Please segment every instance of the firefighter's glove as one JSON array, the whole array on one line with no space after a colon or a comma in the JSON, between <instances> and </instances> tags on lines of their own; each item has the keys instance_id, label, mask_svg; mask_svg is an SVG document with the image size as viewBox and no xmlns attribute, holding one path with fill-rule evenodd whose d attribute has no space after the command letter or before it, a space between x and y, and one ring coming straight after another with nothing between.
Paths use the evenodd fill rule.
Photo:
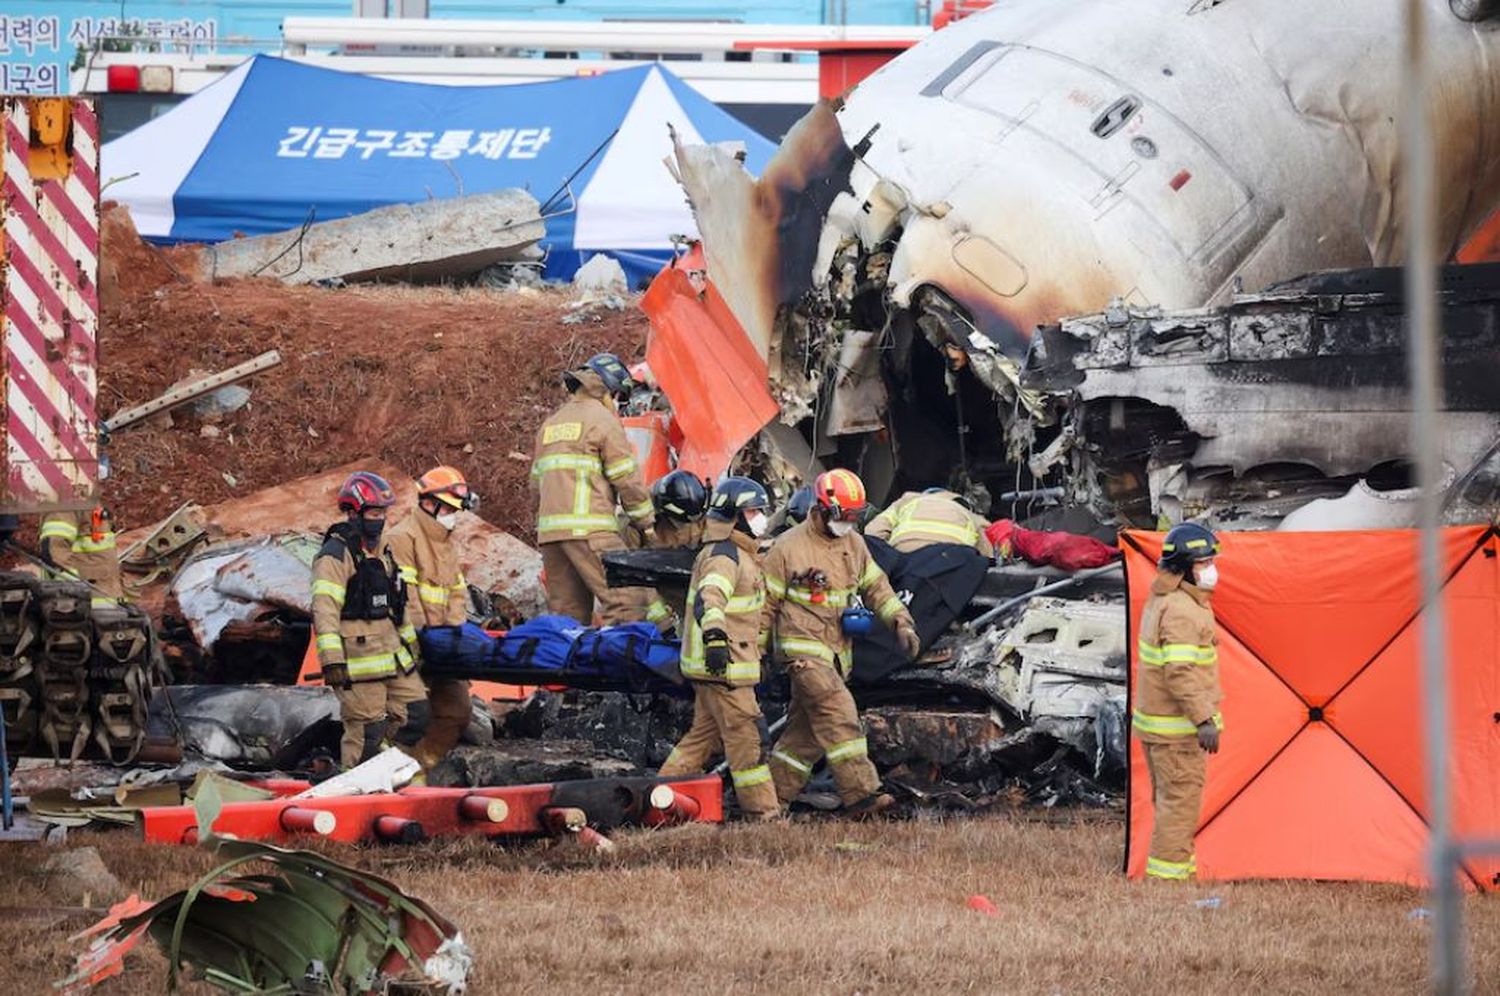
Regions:
<instances>
[{"instance_id":1,"label":"firefighter's glove","mask_svg":"<svg viewBox=\"0 0 1500 996\"><path fill-rule=\"evenodd\" d=\"M916 661L921 653L921 643L919 635L911 623L903 621L897 624L895 634L899 645L909 661Z\"/></svg>"},{"instance_id":2,"label":"firefighter's glove","mask_svg":"<svg viewBox=\"0 0 1500 996\"><path fill-rule=\"evenodd\" d=\"M1197 726L1197 740L1201 749L1210 754L1217 753L1220 747L1220 731L1218 727L1213 721L1209 720Z\"/></svg>"},{"instance_id":3,"label":"firefighter's glove","mask_svg":"<svg viewBox=\"0 0 1500 996\"><path fill-rule=\"evenodd\" d=\"M709 675L718 678L726 678L731 658L729 641L726 633L719 629L709 629L704 632L705 669Z\"/></svg>"},{"instance_id":4,"label":"firefighter's glove","mask_svg":"<svg viewBox=\"0 0 1500 996\"><path fill-rule=\"evenodd\" d=\"M322 669L323 680L325 685L332 688L344 690L352 688L352 682L347 665L343 663L325 665Z\"/></svg>"}]
</instances>

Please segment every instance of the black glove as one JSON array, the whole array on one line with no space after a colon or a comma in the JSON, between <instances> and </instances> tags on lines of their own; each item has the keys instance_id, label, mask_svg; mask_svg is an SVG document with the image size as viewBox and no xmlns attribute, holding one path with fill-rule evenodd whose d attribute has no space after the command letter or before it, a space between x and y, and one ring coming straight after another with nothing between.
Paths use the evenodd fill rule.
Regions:
<instances>
[{"instance_id":1,"label":"black glove","mask_svg":"<svg viewBox=\"0 0 1500 996\"><path fill-rule=\"evenodd\" d=\"M724 678L727 674L731 656L728 637L724 631L719 629L705 630L703 635L705 652L705 666L707 673L716 678Z\"/></svg>"},{"instance_id":2,"label":"black glove","mask_svg":"<svg viewBox=\"0 0 1500 996\"><path fill-rule=\"evenodd\" d=\"M326 686L337 689L346 690L352 687L352 682L347 665L343 663L327 664L322 668L323 681Z\"/></svg>"},{"instance_id":3,"label":"black glove","mask_svg":"<svg viewBox=\"0 0 1500 996\"><path fill-rule=\"evenodd\" d=\"M1200 748L1211 755L1217 753L1220 747L1220 730L1214 721L1210 720L1198 725L1197 730L1197 738Z\"/></svg>"}]
</instances>

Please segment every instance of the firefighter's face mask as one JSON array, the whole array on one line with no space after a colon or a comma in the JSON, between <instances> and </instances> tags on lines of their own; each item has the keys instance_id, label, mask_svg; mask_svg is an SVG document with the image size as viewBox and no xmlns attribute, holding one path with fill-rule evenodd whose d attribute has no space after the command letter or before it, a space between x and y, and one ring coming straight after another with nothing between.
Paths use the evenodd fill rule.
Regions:
<instances>
[{"instance_id":1,"label":"firefighter's face mask","mask_svg":"<svg viewBox=\"0 0 1500 996\"><path fill-rule=\"evenodd\" d=\"M844 537L854 532L855 528L855 523L851 521L839 520L832 520L827 522L827 528L830 534L835 537Z\"/></svg>"},{"instance_id":2,"label":"firefighter's face mask","mask_svg":"<svg viewBox=\"0 0 1500 996\"><path fill-rule=\"evenodd\" d=\"M449 509L436 514L435 518L438 524L446 530L451 531L455 528L458 523L458 512L454 510Z\"/></svg>"},{"instance_id":3,"label":"firefighter's face mask","mask_svg":"<svg viewBox=\"0 0 1500 996\"><path fill-rule=\"evenodd\" d=\"M1216 564L1211 560L1198 563L1195 567L1195 584L1200 588L1206 591L1211 591L1216 587L1218 580L1218 574Z\"/></svg>"},{"instance_id":4,"label":"firefighter's face mask","mask_svg":"<svg viewBox=\"0 0 1500 996\"><path fill-rule=\"evenodd\" d=\"M745 524L751 536L755 538L761 538L765 533L768 526L768 520L765 514L759 509L751 509L744 513Z\"/></svg>"},{"instance_id":5,"label":"firefighter's face mask","mask_svg":"<svg viewBox=\"0 0 1500 996\"><path fill-rule=\"evenodd\" d=\"M385 524L385 509L368 509L359 516L358 521L362 535L367 545L373 546L379 539L383 532Z\"/></svg>"}]
</instances>

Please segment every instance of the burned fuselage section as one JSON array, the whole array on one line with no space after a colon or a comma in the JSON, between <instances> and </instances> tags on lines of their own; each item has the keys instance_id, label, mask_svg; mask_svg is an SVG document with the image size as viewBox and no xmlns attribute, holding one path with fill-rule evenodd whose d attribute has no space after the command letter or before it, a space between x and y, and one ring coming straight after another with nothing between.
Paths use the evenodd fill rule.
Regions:
<instances>
[{"instance_id":1,"label":"burned fuselage section","mask_svg":"<svg viewBox=\"0 0 1500 996\"><path fill-rule=\"evenodd\" d=\"M1056 443L1031 458L1031 470L1064 485L1073 500L1107 521L1143 525L1198 517L1231 528L1353 528L1411 526L1415 499L1407 471L1409 402L1404 304L1400 269L1322 272L1257 294L1238 295L1223 308L1183 312L1116 308L1041 330L1022 382L1049 399ZM1444 397L1442 457L1448 469L1450 518L1463 522L1486 517L1495 500L1494 456L1500 433L1500 266L1449 267L1442 288ZM1336 500L1313 518L1298 510L1314 501Z\"/></svg>"},{"instance_id":2,"label":"burned fuselage section","mask_svg":"<svg viewBox=\"0 0 1500 996\"><path fill-rule=\"evenodd\" d=\"M1397 265L1405 243L1398 209L1406 183L1391 106L1399 106L1398 10L1347 0L1292 7L1274 0L1236 0L1210 5L1143 0L1013 0L940 31L863 82L841 104L819 106L796 127L760 178L752 180L725 149L678 147L675 161L704 239L709 274L767 363L784 422L798 426L816 457L860 470L876 498L925 484L1025 494L1056 485L1079 432L1153 455L1159 487L1191 505L1194 494L1165 478L1184 457L1226 468L1227 480L1275 481L1286 508L1265 508L1264 525L1314 496L1341 496L1360 481L1388 490L1402 479L1380 454L1396 459L1401 401L1381 374L1330 409L1318 408L1344 380L1337 344L1309 351L1289 381L1315 390L1274 389L1256 409L1256 384L1231 381L1195 398L1148 388L1118 391L1121 403L1056 428L1053 389L1020 382L1038 328L1107 309L1138 316L1163 308L1180 327L1157 334L1176 343L1136 363L1124 377L1170 377L1169 365L1254 357L1254 321L1237 294L1322 269ZM1500 161L1489 154L1500 120L1486 110L1500 103L1500 34L1443 13L1434 15L1431 40L1445 95L1433 109L1443 246L1457 248L1500 199ZM1317 414L1265 439L1272 458L1234 453L1226 429L1247 411ZM1140 522L1175 513L1133 479L1107 488L1109 518ZM1212 307L1234 308L1242 324L1219 334L1214 318L1177 312ZM1217 396L1229 404L1214 425L1203 412ZM1218 364L1218 378L1238 376L1245 366ZM1366 410L1388 412L1386 420L1350 417ZM1464 442L1452 456L1456 468L1472 448Z\"/></svg>"}]
</instances>

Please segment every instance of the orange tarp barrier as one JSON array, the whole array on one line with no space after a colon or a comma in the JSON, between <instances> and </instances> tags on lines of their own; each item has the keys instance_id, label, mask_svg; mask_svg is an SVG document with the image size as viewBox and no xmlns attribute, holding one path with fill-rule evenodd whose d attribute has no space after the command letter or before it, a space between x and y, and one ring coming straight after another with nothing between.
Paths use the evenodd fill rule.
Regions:
<instances>
[{"instance_id":1,"label":"orange tarp barrier","mask_svg":"<svg viewBox=\"0 0 1500 996\"><path fill-rule=\"evenodd\" d=\"M1200 880L1275 878L1425 883L1429 834L1421 720L1417 535L1410 530L1329 533L1221 533L1220 582L1214 596L1225 728L1220 752L1210 757L1196 846ZM1451 722L1451 773L1455 834L1471 838L1500 836L1500 542L1492 529L1479 525L1443 531ZM1140 742L1131 738L1126 869L1132 878L1143 877L1152 825L1151 785ZM1132 695L1135 681L1135 634L1160 553L1162 533L1128 532L1122 536L1129 593ZM1461 878L1469 888L1500 890L1500 856L1467 858Z\"/></svg>"},{"instance_id":2,"label":"orange tarp barrier","mask_svg":"<svg viewBox=\"0 0 1500 996\"><path fill-rule=\"evenodd\" d=\"M701 249L695 246L692 252L674 260L657 275L640 303L652 323L646 356L651 372L671 403L677 427L682 436L677 465L711 481L725 472L738 450L780 411L768 388L768 368L713 284L706 279Z\"/></svg>"}]
</instances>

